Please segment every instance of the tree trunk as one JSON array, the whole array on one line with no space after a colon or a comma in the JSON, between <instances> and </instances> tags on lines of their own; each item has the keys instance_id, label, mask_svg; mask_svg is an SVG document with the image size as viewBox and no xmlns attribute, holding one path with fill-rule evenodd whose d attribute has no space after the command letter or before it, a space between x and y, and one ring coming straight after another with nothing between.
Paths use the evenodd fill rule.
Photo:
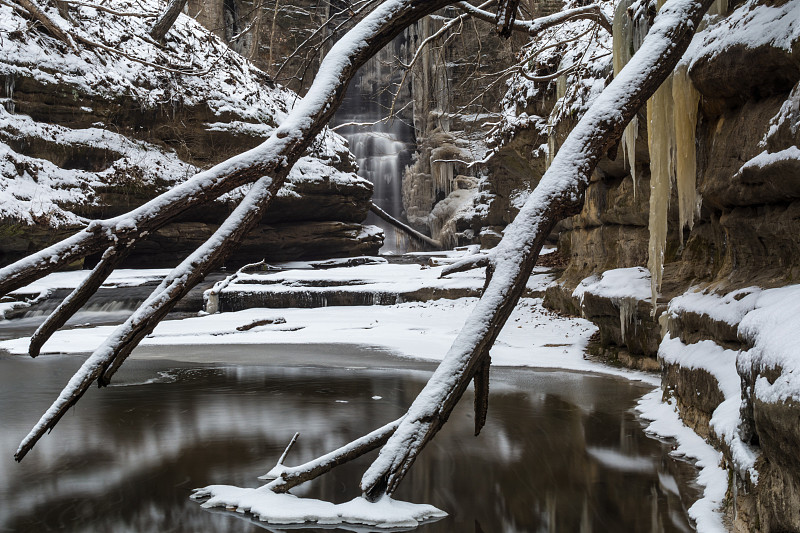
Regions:
<instances>
[{"instance_id":1,"label":"tree trunk","mask_svg":"<svg viewBox=\"0 0 800 533\"><path fill-rule=\"evenodd\" d=\"M154 24L149 33L152 38L158 42L163 42L168 32L174 24L181 12L182 12L188 0L170 0L166 10L160 18Z\"/></svg>"}]
</instances>

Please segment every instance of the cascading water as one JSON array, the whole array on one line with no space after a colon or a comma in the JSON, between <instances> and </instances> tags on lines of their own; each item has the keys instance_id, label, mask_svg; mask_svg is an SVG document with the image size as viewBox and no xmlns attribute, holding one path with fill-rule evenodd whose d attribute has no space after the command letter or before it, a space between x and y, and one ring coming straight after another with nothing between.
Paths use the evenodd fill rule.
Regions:
<instances>
[{"instance_id":1,"label":"cascading water","mask_svg":"<svg viewBox=\"0 0 800 533\"><path fill-rule=\"evenodd\" d=\"M344 101L334 118L334 124L342 126L336 130L347 139L359 166L358 174L374 184L373 203L399 220L403 215L401 185L405 167L410 164L415 147L415 139L413 127L402 113L387 122L383 120L388 115L392 105L393 93L399 82L398 72L393 65L396 57L402 57L406 39L401 35L369 61L358 73L349 87ZM387 253L405 252L404 235L397 235L392 226L370 213L366 222L381 227L387 236L380 252ZM397 99L395 110L402 109L411 98L406 86L406 94Z\"/></svg>"}]
</instances>

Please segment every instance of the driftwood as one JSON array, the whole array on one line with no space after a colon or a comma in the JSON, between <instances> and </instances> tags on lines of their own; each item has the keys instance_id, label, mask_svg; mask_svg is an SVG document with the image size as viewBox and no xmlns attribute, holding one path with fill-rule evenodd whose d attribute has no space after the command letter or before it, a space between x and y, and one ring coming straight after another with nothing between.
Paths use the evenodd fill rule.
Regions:
<instances>
[{"instance_id":1,"label":"driftwood","mask_svg":"<svg viewBox=\"0 0 800 533\"><path fill-rule=\"evenodd\" d=\"M406 235L437 250L441 250L443 248L440 242L433 239L421 233L399 220L391 216L385 211L373 203L370 206L370 211L380 218L406 234Z\"/></svg>"}]
</instances>

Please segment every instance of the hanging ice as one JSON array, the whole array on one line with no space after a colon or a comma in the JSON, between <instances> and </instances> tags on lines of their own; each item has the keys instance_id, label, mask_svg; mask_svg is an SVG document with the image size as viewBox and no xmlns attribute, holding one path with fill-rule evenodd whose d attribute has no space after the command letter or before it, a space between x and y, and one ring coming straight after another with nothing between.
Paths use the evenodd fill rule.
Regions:
<instances>
[{"instance_id":1,"label":"hanging ice","mask_svg":"<svg viewBox=\"0 0 800 533\"><path fill-rule=\"evenodd\" d=\"M612 45L614 74L617 75L631 59L633 55L641 44L648 30L645 16L632 18L627 15L628 8L631 7L631 2L621 2L616 9L613 25ZM624 131L621 141L620 148L623 158L623 162L629 164L633 185L634 198L637 192L636 163L635 145L638 134L638 117L634 116Z\"/></svg>"},{"instance_id":2,"label":"hanging ice","mask_svg":"<svg viewBox=\"0 0 800 533\"><path fill-rule=\"evenodd\" d=\"M693 226L696 200L696 158L695 139L698 106L700 95L689 80L687 64L679 64L673 73L672 94L674 105L673 117L674 121L676 168L676 180L678 196L679 222L679 237L683 245L683 229L687 228L691 230Z\"/></svg>"},{"instance_id":3,"label":"hanging ice","mask_svg":"<svg viewBox=\"0 0 800 533\"><path fill-rule=\"evenodd\" d=\"M679 64L675 71L654 94L647 103L648 145L650 158L651 186L649 221L648 267L651 273L651 293L654 315L656 310L657 297L661 287L668 226L667 219L672 181L676 180L678 197L680 241L683 245L682 231L685 227L692 228L696 199L696 158L695 135L699 94L692 85L688 75L687 65ZM659 1L659 9L663 2Z\"/></svg>"}]
</instances>

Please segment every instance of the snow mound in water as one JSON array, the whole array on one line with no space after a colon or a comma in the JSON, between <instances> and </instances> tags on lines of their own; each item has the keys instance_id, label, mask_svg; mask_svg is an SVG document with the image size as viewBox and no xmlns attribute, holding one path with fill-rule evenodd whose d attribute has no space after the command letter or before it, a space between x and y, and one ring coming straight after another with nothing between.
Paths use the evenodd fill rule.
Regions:
<instances>
[{"instance_id":1,"label":"snow mound in water","mask_svg":"<svg viewBox=\"0 0 800 533\"><path fill-rule=\"evenodd\" d=\"M398 501L385 496L373 504L360 496L346 503L338 504L307 498L300 498L290 494L276 494L264 486L257 488L242 488L224 485L212 485L201 489L197 489L191 498L197 499L210 498L202 504L204 508L223 507L241 513L250 513L263 522L286 525L315 523L321 525L353 524L370 526L382 529L387 529L415 527L423 521L446 517L446 513L430 505Z\"/></svg>"}]
</instances>

